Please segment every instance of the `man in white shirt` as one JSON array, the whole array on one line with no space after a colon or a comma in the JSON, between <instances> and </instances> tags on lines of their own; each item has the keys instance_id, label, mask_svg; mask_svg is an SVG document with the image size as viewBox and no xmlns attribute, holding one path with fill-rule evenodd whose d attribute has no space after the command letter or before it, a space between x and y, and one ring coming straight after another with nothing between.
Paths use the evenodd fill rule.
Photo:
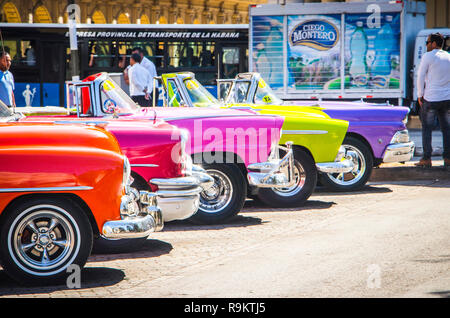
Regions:
<instances>
[{"instance_id":1,"label":"man in white shirt","mask_svg":"<svg viewBox=\"0 0 450 318\"><path fill-rule=\"evenodd\" d=\"M145 107L151 106L150 93L148 87L150 80L150 75L146 69L140 64L141 58L139 54L133 53L130 58L130 64L131 66L128 70L129 85L130 95L133 100L138 104Z\"/></svg>"},{"instance_id":2,"label":"man in white shirt","mask_svg":"<svg viewBox=\"0 0 450 318\"><path fill-rule=\"evenodd\" d=\"M144 50L140 47L137 47L133 48L132 53L137 53L141 56L141 60L140 64L144 67L146 68L150 75L150 82L148 86L149 90L150 98L151 102L153 98L153 86L154 80L153 80L157 75L156 67L155 66L153 62L144 56ZM156 86L155 87L155 105L157 104L159 96L159 92L158 83L159 82L155 81Z\"/></svg>"},{"instance_id":3,"label":"man in white shirt","mask_svg":"<svg viewBox=\"0 0 450 318\"><path fill-rule=\"evenodd\" d=\"M428 36L426 43L427 51L422 57L419 68L417 82L417 88L418 100L421 110L422 134L423 156L416 166L425 167L432 167L431 159L432 149L431 145L433 125L436 116L438 117L443 137L443 144L444 150L443 155L445 168L450 168L450 102L450 54L442 49L444 42L444 38L440 33L435 33Z\"/></svg>"}]
</instances>

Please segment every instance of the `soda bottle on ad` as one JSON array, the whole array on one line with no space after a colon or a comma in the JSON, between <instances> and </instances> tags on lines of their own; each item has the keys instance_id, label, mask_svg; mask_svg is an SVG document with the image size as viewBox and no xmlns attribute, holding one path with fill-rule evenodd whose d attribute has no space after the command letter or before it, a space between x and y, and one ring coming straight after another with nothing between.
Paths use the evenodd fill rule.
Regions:
<instances>
[{"instance_id":1,"label":"soda bottle on ad","mask_svg":"<svg viewBox=\"0 0 450 318\"><path fill-rule=\"evenodd\" d=\"M386 23L382 27L378 33L375 39L374 43L376 54L374 61L371 67L371 75L370 86L374 88L389 88L389 80L391 72L391 55L393 50L394 40L394 36L391 25L392 20L392 16L388 15L386 18Z\"/></svg>"},{"instance_id":2,"label":"soda bottle on ad","mask_svg":"<svg viewBox=\"0 0 450 318\"><path fill-rule=\"evenodd\" d=\"M367 37L364 31L362 21L357 21L356 28L352 34L350 40L351 63L349 71L351 78L351 82L352 86L363 87L367 85L368 80L367 67L366 56L368 44L367 43Z\"/></svg>"}]
</instances>

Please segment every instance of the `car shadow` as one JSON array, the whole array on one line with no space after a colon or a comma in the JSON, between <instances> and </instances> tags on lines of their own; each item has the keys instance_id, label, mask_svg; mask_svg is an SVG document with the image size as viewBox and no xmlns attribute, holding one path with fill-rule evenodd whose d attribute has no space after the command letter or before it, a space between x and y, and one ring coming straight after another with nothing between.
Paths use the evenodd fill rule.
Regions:
<instances>
[{"instance_id":1,"label":"car shadow","mask_svg":"<svg viewBox=\"0 0 450 318\"><path fill-rule=\"evenodd\" d=\"M329 202L309 199L302 205L297 207L279 208L271 207L258 200L246 200L244 207L243 212L259 212L263 211L278 212L301 211L303 210L324 209L332 208L331 207L337 203L333 202Z\"/></svg>"},{"instance_id":2,"label":"car shadow","mask_svg":"<svg viewBox=\"0 0 450 318\"><path fill-rule=\"evenodd\" d=\"M366 194L375 193L388 193L393 192L393 190L387 187L374 186L366 184L362 189L355 191L347 191L343 192L337 191L331 191L324 187L320 186L317 187L312 195L312 197L316 196L325 195L335 195L339 196L352 195Z\"/></svg>"},{"instance_id":3,"label":"car shadow","mask_svg":"<svg viewBox=\"0 0 450 318\"><path fill-rule=\"evenodd\" d=\"M88 260L88 262L102 262L116 260L126 259L149 258L158 257L162 255L169 254L173 248L171 244L164 241L153 239L148 239L143 243L139 244L137 247L130 246L129 250L127 249L117 252L112 253L112 252L105 253L93 251Z\"/></svg>"},{"instance_id":4,"label":"car shadow","mask_svg":"<svg viewBox=\"0 0 450 318\"><path fill-rule=\"evenodd\" d=\"M221 230L226 228L254 226L261 225L267 222L259 218L240 215L239 214L231 218L218 224L197 224L193 222L188 220L184 220L167 222L164 227L163 231L167 232L174 231L186 231L209 230Z\"/></svg>"},{"instance_id":5,"label":"car shadow","mask_svg":"<svg viewBox=\"0 0 450 318\"><path fill-rule=\"evenodd\" d=\"M442 298L450 298L450 290L447 290L443 291L430 292L427 294L438 296Z\"/></svg>"},{"instance_id":6,"label":"car shadow","mask_svg":"<svg viewBox=\"0 0 450 318\"><path fill-rule=\"evenodd\" d=\"M120 282L125 278L125 274L122 270L104 267L86 267L82 269L80 277L80 289L94 288L111 286ZM65 284L44 286L24 286L17 283L7 275L4 270L0 269L0 296L4 296L44 294L50 294L50 293L68 290L74 290Z\"/></svg>"}]
</instances>

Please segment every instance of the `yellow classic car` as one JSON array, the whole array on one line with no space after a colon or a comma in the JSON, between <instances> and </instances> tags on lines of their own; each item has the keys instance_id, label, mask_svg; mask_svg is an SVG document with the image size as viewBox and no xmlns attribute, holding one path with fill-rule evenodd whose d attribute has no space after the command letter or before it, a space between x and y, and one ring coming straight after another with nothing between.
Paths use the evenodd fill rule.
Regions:
<instances>
[{"instance_id":1,"label":"yellow classic car","mask_svg":"<svg viewBox=\"0 0 450 318\"><path fill-rule=\"evenodd\" d=\"M262 115L273 114L285 117L282 128L283 132L280 143L292 140L295 160L294 172L296 181L293 186L286 188L271 188L249 189L252 196L258 196L260 200L269 205L276 207L283 207L297 205L304 202L315 189L318 171L326 173L348 173L355 167L350 153L345 154L341 145L348 128L348 121L332 119L325 113L315 107L304 108L300 111L287 108L279 109L270 105L239 104L236 108L246 112L258 113ZM232 105L225 105L217 100L210 92L195 79L195 75L190 72L182 72L178 73L163 74L160 78L164 92L164 107L197 107L228 108Z\"/></svg>"}]
</instances>

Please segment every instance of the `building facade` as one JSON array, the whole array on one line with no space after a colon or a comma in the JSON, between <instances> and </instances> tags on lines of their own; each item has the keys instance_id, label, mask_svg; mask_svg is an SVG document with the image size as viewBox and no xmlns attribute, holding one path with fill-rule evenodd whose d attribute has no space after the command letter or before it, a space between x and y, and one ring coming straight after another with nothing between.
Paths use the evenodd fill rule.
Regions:
<instances>
[{"instance_id":1,"label":"building facade","mask_svg":"<svg viewBox=\"0 0 450 318\"><path fill-rule=\"evenodd\" d=\"M80 8L80 23L111 24L125 24L129 23L144 24L236 24L248 22L248 5L256 3L265 3L265 0L231 0L225 1L217 0L115 0L103 1L99 0L74 0ZM21 23L67 23L67 16L66 9L69 1L53 0L1 0L0 4L1 10L0 22Z\"/></svg>"},{"instance_id":2,"label":"building facade","mask_svg":"<svg viewBox=\"0 0 450 318\"><path fill-rule=\"evenodd\" d=\"M107 1L97 0L74 0L80 7L80 23L111 24L131 23L142 24L231 24L248 23L248 6L252 4L298 2L338 2L365 1L363 0L239 0L123 0L111 0ZM21 23L67 23L67 16L66 9L69 1L53 0L0 0L0 22ZM427 28L450 26L450 0L422 0L427 2Z\"/></svg>"}]
</instances>

